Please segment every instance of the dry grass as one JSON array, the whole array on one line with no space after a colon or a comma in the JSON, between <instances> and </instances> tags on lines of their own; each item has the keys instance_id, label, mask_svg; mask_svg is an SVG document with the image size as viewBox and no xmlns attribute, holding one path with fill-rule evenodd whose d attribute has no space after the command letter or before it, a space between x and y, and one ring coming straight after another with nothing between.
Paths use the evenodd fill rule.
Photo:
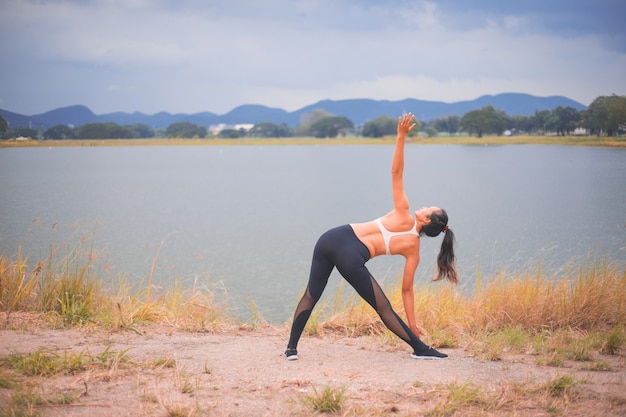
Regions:
<instances>
[{"instance_id":1,"label":"dry grass","mask_svg":"<svg viewBox=\"0 0 626 417\"><path fill-rule=\"evenodd\" d=\"M501 274L488 281L479 280L473 293L467 296L451 285L423 286L416 290L415 299L418 325L426 332L430 343L439 347L463 347L492 360L497 360L507 353L535 352L544 355L544 363L557 365L564 360L591 361L593 352L616 354L626 342L626 270L623 265L602 261L567 269L561 277L546 277L540 272L513 275ZM31 268L19 253L14 261L0 254L0 311L5 313L1 324L5 329L12 326L11 314L17 311L43 314L55 326L98 326L110 329L128 329L140 332L141 325L147 323L166 324L182 330L201 331L217 331L238 322L226 314L226 307L219 302L221 289L203 287L197 282L189 289L177 282L170 289L154 286L151 273L146 283L132 285L122 278L105 289L92 266L93 252L89 247L75 250L55 248L46 259L39 261ZM379 335L392 345L397 343L368 304L354 294L344 297L344 287L340 286L336 296L315 310L307 327L308 334L319 335L326 331L338 332L347 336ZM400 288L390 288L387 292L396 311L403 311ZM266 323L252 303L251 307L257 323Z\"/></svg>"},{"instance_id":2,"label":"dry grass","mask_svg":"<svg viewBox=\"0 0 626 417\"><path fill-rule=\"evenodd\" d=\"M579 361L591 360L592 352L615 353L625 344L626 312L626 270L624 266L604 261L569 269L560 277L546 277L541 274L498 275L488 282L477 281L476 290L470 295L464 295L451 285L423 287L416 290L415 299L418 325L428 334L433 345L441 347L465 347L492 360L499 360L504 354L532 352ZM350 297L339 307L331 301L321 307L326 313L318 313L309 328L316 330L310 334L319 334L326 330L338 332L350 337L364 335L385 335L387 331L369 305L359 298ZM400 288L391 287L387 292L395 311L403 311Z\"/></svg>"},{"instance_id":3,"label":"dry grass","mask_svg":"<svg viewBox=\"0 0 626 417\"><path fill-rule=\"evenodd\" d=\"M0 323L2 328L12 328L12 314L19 311L43 314L49 324L56 327L93 325L113 329L128 329L137 331L141 323L157 323L168 324L184 330L217 330L235 321L224 314L225 307L216 301L216 290L203 287L197 282L189 289L176 282L172 288L163 289L153 284L151 272L147 283L132 285L121 277L107 289L93 267L94 253L89 247L69 251L62 245L51 250L47 258L36 263L34 267L29 267L27 261L18 254L14 261L0 254L0 312L4 312L4 318Z\"/></svg>"},{"instance_id":4,"label":"dry grass","mask_svg":"<svg viewBox=\"0 0 626 417\"><path fill-rule=\"evenodd\" d=\"M626 338L626 269L624 265L603 261L570 268L557 277L543 275L541 271L511 275L503 274L477 282L474 293L464 294L456 287L439 283L418 288L415 297L418 324L425 330L428 343L442 347L460 347L486 360L499 361L510 355L531 353L537 365L571 368L571 361L582 362L578 367L589 372L617 372ZM0 254L0 312L4 313L0 326L8 329L24 325L24 317L31 315L45 320L48 326L102 328L109 330L131 330L141 334L144 324L163 324L180 330L213 332L238 324L220 304L220 289L203 287L198 281L188 288L177 282L170 288L159 288L148 275L146 282L132 285L121 277L106 288L92 265L96 256L88 245L77 249L55 247L46 258L31 265L18 253L14 260ZM185 366L180 358L164 356L138 362L129 361L126 350L54 350L43 347L29 352L0 357L0 416L44 416L46 410L81 403L92 383L57 389L50 381L70 376L75 380L88 381L87 374L101 381L112 381L139 369L136 384L146 406L168 416L196 416L205 413L193 396L211 386L212 370L205 362L204 369ZM582 403L590 398L581 386L586 382L567 374L537 383L503 382L496 391L468 382L453 382L432 387L415 381L411 398L422 401L427 416L482 415L516 415L529 407L551 415L562 415L575 403ZM333 332L350 337L375 336L388 348L404 345L384 327L371 307L352 292L346 296L341 285L336 294L316 309L306 330L311 334ZM354 404L346 388L321 385L322 389L294 398L294 404L302 404L305 413L332 413L349 416L382 416L397 412L395 405L388 403L383 408ZM403 312L400 287L386 290L395 309ZM623 409L623 397L608 399L615 409ZM251 302L256 323L266 323Z\"/></svg>"}]
</instances>

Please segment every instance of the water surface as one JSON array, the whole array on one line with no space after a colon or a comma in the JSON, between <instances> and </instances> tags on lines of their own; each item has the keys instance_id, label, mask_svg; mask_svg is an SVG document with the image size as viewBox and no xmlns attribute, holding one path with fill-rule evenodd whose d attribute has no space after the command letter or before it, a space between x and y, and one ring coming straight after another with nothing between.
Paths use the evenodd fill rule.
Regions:
<instances>
[{"instance_id":1,"label":"water surface","mask_svg":"<svg viewBox=\"0 0 626 417\"><path fill-rule=\"evenodd\" d=\"M177 278L188 284L213 285L224 283L231 304L240 307L242 316L248 314L247 299L252 299L266 319L280 322L288 320L306 283L312 249L318 236L332 226L375 219L392 208L390 182L391 145L300 146L109 147L0 148L0 252L15 256L19 246L32 260L47 256L50 246L90 244L97 251L103 280L116 280L119 273L133 282L145 282L156 259L155 281L167 287ZM479 146L463 145L406 145L405 184L413 209L433 205L447 209L458 243L458 267L464 289L472 289L478 274L486 278L500 271L523 271L541 266L545 273L558 275L566 266L606 257L611 260L626 261L626 149L524 145ZM416 285L446 285L430 283L441 238L424 238L422 244L422 262L416 275ZM401 274L402 257L380 257L369 261L369 268L384 285L390 285ZM328 292L336 288L339 276L335 274Z\"/></svg>"}]
</instances>

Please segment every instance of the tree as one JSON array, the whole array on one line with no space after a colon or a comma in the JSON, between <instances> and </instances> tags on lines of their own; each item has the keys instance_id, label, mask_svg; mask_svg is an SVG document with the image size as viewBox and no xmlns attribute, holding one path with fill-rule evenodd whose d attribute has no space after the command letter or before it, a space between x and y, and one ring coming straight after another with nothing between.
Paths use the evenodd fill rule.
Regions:
<instances>
[{"instance_id":1,"label":"tree","mask_svg":"<svg viewBox=\"0 0 626 417\"><path fill-rule=\"evenodd\" d=\"M472 110L463 116L460 122L460 128L465 131L470 135L475 134L480 138L484 133L486 128L484 120L484 114L479 110Z\"/></svg>"},{"instance_id":2,"label":"tree","mask_svg":"<svg viewBox=\"0 0 626 417\"><path fill-rule=\"evenodd\" d=\"M252 127L248 133L252 137L262 137L266 138L277 137L276 135L277 129L277 125L271 122L263 122L257 124Z\"/></svg>"},{"instance_id":3,"label":"tree","mask_svg":"<svg viewBox=\"0 0 626 417\"><path fill-rule=\"evenodd\" d=\"M474 110L467 113L463 116L460 122L460 128L470 134L475 134L479 137L481 137L486 133L500 135L506 128L506 115L504 112L495 110L492 105L488 105L479 110Z\"/></svg>"},{"instance_id":4,"label":"tree","mask_svg":"<svg viewBox=\"0 0 626 417\"><path fill-rule=\"evenodd\" d=\"M559 106L552 111L554 128L558 135L564 136L575 130L577 124L580 119L580 115L578 111L574 108L569 106L565 107Z\"/></svg>"},{"instance_id":5,"label":"tree","mask_svg":"<svg viewBox=\"0 0 626 417\"><path fill-rule=\"evenodd\" d=\"M271 122L264 122L257 124L248 132L248 136L257 137L272 138L289 137L293 136L293 131L284 123L277 125Z\"/></svg>"},{"instance_id":6,"label":"tree","mask_svg":"<svg viewBox=\"0 0 626 417\"><path fill-rule=\"evenodd\" d=\"M166 133L167 137L190 138L198 137L201 138L205 138L207 133L206 128L189 122L177 122L172 124L166 129Z\"/></svg>"},{"instance_id":7,"label":"tree","mask_svg":"<svg viewBox=\"0 0 626 417\"><path fill-rule=\"evenodd\" d=\"M241 136L241 131L236 129L223 129L218 135L218 137L232 139L240 138L242 135Z\"/></svg>"},{"instance_id":8,"label":"tree","mask_svg":"<svg viewBox=\"0 0 626 417\"><path fill-rule=\"evenodd\" d=\"M605 134L611 136L623 134L626 130L626 96L621 96L614 95L610 96L600 96L591 103L584 115L584 126L597 135Z\"/></svg>"},{"instance_id":9,"label":"tree","mask_svg":"<svg viewBox=\"0 0 626 417\"><path fill-rule=\"evenodd\" d=\"M451 115L449 116L435 119L429 123L436 131L441 132L447 132L451 134L458 132L460 122L461 118L456 115Z\"/></svg>"},{"instance_id":10,"label":"tree","mask_svg":"<svg viewBox=\"0 0 626 417\"><path fill-rule=\"evenodd\" d=\"M517 133L523 132L528 133L535 131L534 122L534 116L518 115L510 117L511 130Z\"/></svg>"},{"instance_id":11,"label":"tree","mask_svg":"<svg viewBox=\"0 0 626 417\"><path fill-rule=\"evenodd\" d=\"M10 133L13 138L22 137L34 139L38 139L40 131L37 130L29 127L23 126L19 126L15 128L8 130L7 133Z\"/></svg>"},{"instance_id":12,"label":"tree","mask_svg":"<svg viewBox=\"0 0 626 417\"><path fill-rule=\"evenodd\" d=\"M294 136L294 132L292 128L290 128L287 124L283 123L279 124L277 130L277 136L275 137L292 137Z\"/></svg>"},{"instance_id":13,"label":"tree","mask_svg":"<svg viewBox=\"0 0 626 417\"><path fill-rule=\"evenodd\" d=\"M548 123L551 113L549 110L544 110L540 111L536 111L533 117L533 130L536 131L545 132L548 128Z\"/></svg>"},{"instance_id":14,"label":"tree","mask_svg":"<svg viewBox=\"0 0 626 417\"><path fill-rule=\"evenodd\" d=\"M134 124L132 125L126 125L125 127L135 132L137 138L151 138L155 136L155 131L151 128L148 126L144 124Z\"/></svg>"},{"instance_id":15,"label":"tree","mask_svg":"<svg viewBox=\"0 0 626 417\"><path fill-rule=\"evenodd\" d=\"M296 129L295 134L298 136L314 136L311 132L311 126L316 122L326 117L330 117L334 115L322 109L317 109L309 113L305 114L301 116L300 125Z\"/></svg>"},{"instance_id":16,"label":"tree","mask_svg":"<svg viewBox=\"0 0 626 417\"><path fill-rule=\"evenodd\" d=\"M434 126L430 125L428 125L424 130L424 131L428 137L432 137L430 138L437 136L439 132L437 130Z\"/></svg>"},{"instance_id":17,"label":"tree","mask_svg":"<svg viewBox=\"0 0 626 417\"><path fill-rule=\"evenodd\" d=\"M63 124L59 124L47 129L44 133L44 139L76 139L76 134L75 130L71 127Z\"/></svg>"},{"instance_id":18,"label":"tree","mask_svg":"<svg viewBox=\"0 0 626 417\"><path fill-rule=\"evenodd\" d=\"M132 130L126 127L122 127L116 123L110 122L108 123L88 123L81 126L77 129L77 138L82 139L128 139L137 137L136 133Z\"/></svg>"},{"instance_id":19,"label":"tree","mask_svg":"<svg viewBox=\"0 0 626 417\"><path fill-rule=\"evenodd\" d=\"M4 134L8 129L8 123L1 115L0 117L0 136Z\"/></svg>"},{"instance_id":20,"label":"tree","mask_svg":"<svg viewBox=\"0 0 626 417\"><path fill-rule=\"evenodd\" d=\"M397 131L397 121L395 118L388 116L381 116L377 118L370 121L366 122L363 126L361 134L365 137L380 137L388 135L394 135Z\"/></svg>"},{"instance_id":21,"label":"tree","mask_svg":"<svg viewBox=\"0 0 626 417\"><path fill-rule=\"evenodd\" d=\"M325 117L313 123L310 127L310 134L317 138L332 138L340 135L345 135L354 128L354 123L345 117L337 116L331 116L329 117Z\"/></svg>"},{"instance_id":22,"label":"tree","mask_svg":"<svg viewBox=\"0 0 626 417\"><path fill-rule=\"evenodd\" d=\"M207 134L207 130L205 126L199 126L196 131L196 136L199 138L206 138Z\"/></svg>"}]
</instances>

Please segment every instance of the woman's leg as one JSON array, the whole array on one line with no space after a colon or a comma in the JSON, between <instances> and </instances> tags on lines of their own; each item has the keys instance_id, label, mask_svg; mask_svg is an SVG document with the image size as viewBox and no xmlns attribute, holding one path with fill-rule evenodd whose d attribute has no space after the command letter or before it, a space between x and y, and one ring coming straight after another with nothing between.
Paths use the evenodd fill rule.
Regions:
<instances>
[{"instance_id":1,"label":"woman's leg","mask_svg":"<svg viewBox=\"0 0 626 417\"><path fill-rule=\"evenodd\" d=\"M443 358L447 356L438 352L422 342L419 338L394 311L388 299L376 281L371 275L365 265L370 256L367 249L353 233L352 245L345 245L333 254L333 260L339 272L366 302L374 308L386 327L413 348L415 357L434 357Z\"/></svg>"},{"instance_id":2,"label":"woman's leg","mask_svg":"<svg viewBox=\"0 0 626 417\"><path fill-rule=\"evenodd\" d=\"M428 359L445 358L448 356L430 347L420 340L418 336L413 332L397 314L393 309L388 299L376 281L367 270L364 266L365 273L362 270L356 279L353 275L348 281L355 289L375 310L387 328L412 347L413 351L412 356L416 358Z\"/></svg>"},{"instance_id":3,"label":"woman's leg","mask_svg":"<svg viewBox=\"0 0 626 417\"><path fill-rule=\"evenodd\" d=\"M315 305L319 300L327 284L330 275L335 265L327 258L326 253L325 243L328 239L323 235L315 246L311 267L309 279L306 290L299 302L295 311L288 344L288 349L296 349L298 342L303 331Z\"/></svg>"},{"instance_id":4,"label":"woman's leg","mask_svg":"<svg viewBox=\"0 0 626 417\"><path fill-rule=\"evenodd\" d=\"M336 266L343 277L350 283L360 296L374 308L387 328L412 347L416 357L447 357L426 345L415 335L395 312L385 294L364 265L370 257L368 250L357 238L350 226L344 226L339 228L333 229L322 236L315 247L309 280L306 290L297 307L294 315L288 347L288 359L290 350L295 351L300 337L309 318L313 308L321 296L332 270Z\"/></svg>"},{"instance_id":5,"label":"woman's leg","mask_svg":"<svg viewBox=\"0 0 626 417\"><path fill-rule=\"evenodd\" d=\"M371 275L364 265L357 271L349 271L343 276L364 300L373 307L387 328L412 347L415 352L426 350L430 348L418 338L392 308L391 304L386 296L376 281ZM339 269L340 274L342 269Z\"/></svg>"}]
</instances>

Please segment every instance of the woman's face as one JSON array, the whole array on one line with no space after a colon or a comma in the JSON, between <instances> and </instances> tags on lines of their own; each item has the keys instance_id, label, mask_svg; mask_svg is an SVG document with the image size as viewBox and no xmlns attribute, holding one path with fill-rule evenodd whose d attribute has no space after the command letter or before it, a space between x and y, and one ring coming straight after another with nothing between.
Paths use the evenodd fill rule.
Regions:
<instances>
[{"instance_id":1,"label":"woman's face","mask_svg":"<svg viewBox=\"0 0 626 417\"><path fill-rule=\"evenodd\" d=\"M440 212L441 210L440 208L435 206L430 206L432 207L423 207L415 212L416 219L422 224L429 224L430 222L430 218L431 214L436 212Z\"/></svg>"}]
</instances>

